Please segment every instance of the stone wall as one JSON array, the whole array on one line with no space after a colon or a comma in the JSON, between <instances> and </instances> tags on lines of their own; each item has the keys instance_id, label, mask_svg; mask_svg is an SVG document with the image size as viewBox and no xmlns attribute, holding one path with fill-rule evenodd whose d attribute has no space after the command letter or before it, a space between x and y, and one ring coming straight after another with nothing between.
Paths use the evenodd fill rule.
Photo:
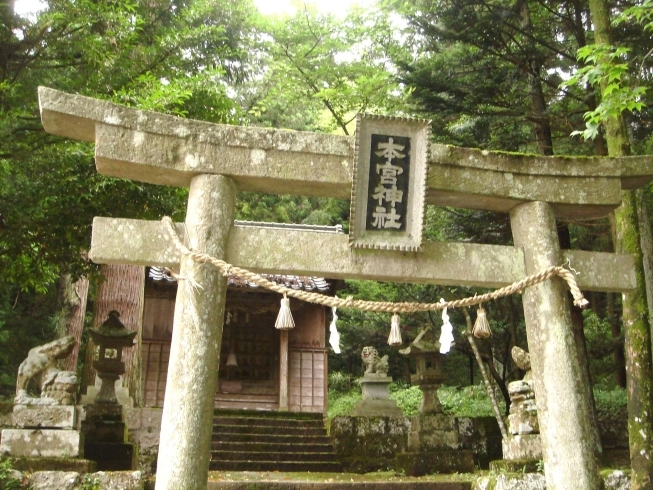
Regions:
<instances>
[{"instance_id":1,"label":"stone wall","mask_svg":"<svg viewBox=\"0 0 653 490\"><path fill-rule=\"evenodd\" d=\"M125 408L124 411L125 422L127 426L129 442L137 445L138 449L138 468L146 477L156 473L156 467L159 443L159 437L161 428L162 408Z\"/></svg>"},{"instance_id":2,"label":"stone wall","mask_svg":"<svg viewBox=\"0 0 653 490\"><path fill-rule=\"evenodd\" d=\"M403 417L346 417L335 417L327 421L327 430L334 444L334 449L346 472L362 473L392 468L395 454L407 451L408 445L408 437L411 426L409 418Z\"/></svg>"},{"instance_id":3,"label":"stone wall","mask_svg":"<svg viewBox=\"0 0 653 490\"><path fill-rule=\"evenodd\" d=\"M327 422L327 428L337 454L345 470L357 473L390 469L396 454L409 451L432 450L439 448L446 448L454 450L472 450L475 468L487 469L490 461L502 459L501 436L496 420L492 417L457 417L451 418L440 415L423 418L416 417L335 417ZM629 449L625 420L600 420L601 441L607 452L617 450Z\"/></svg>"}]
</instances>

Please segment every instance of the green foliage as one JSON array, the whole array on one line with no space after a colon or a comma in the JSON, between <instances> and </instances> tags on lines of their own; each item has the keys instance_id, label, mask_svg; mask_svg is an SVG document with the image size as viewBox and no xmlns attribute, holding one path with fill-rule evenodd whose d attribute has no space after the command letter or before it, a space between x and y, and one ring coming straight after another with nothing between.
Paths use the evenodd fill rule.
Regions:
<instances>
[{"instance_id":1,"label":"green foliage","mask_svg":"<svg viewBox=\"0 0 653 490\"><path fill-rule=\"evenodd\" d=\"M577 54L578 60L585 65L579 68L574 76L563 83L561 87L568 87L574 85L587 85L601 88L601 101L594 110L588 111L584 114L586 129L582 131L573 131L572 135L582 135L584 139L593 139L597 136L599 125L609 119L618 117L624 111L630 112L641 111L645 104L642 98L646 92L647 88L643 86L631 86L628 77L629 68L625 58L631 49L600 44L591 44L580 48Z\"/></svg>"},{"instance_id":2,"label":"green foliage","mask_svg":"<svg viewBox=\"0 0 653 490\"><path fill-rule=\"evenodd\" d=\"M418 413L423 399L423 393L418 386L406 387L399 387L393 390L391 385L390 399L395 400L398 406L406 417L410 417Z\"/></svg>"},{"instance_id":3,"label":"green foliage","mask_svg":"<svg viewBox=\"0 0 653 490\"><path fill-rule=\"evenodd\" d=\"M349 374L341 371L333 371L328 374L328 383L329 391L335 394L343 394L347 393L351 391L354 385L353 381L353 377Z\"/></svg>"},{"instance_id":4,"label":"green foliage","mask_svg":"<svg viewBox=\"0 0 653 490\"><path fill-rule=\"evenodd\" d=\"M476 417L493 416L495 415L484 384L461 387L442 386L438 392L438 396L444 409L445 413L460 417ZM500 411L504 411L503 405L500 395L497 399L500 406Z\"/></svg>"},{"instance_id":5,"label":"green foliage","mask_svg":"<svg viewBox=\"0 0 653 490\"><path fill-rule=\"evenodd\" d=\"M620 388L616 388L611 390L594 389L594 397L598 419L627 419L627 393L625 389Z\"/></svg>"},{"instance_id":6,"label":"green foliage","mask_svg":"<svg viewBox=\"0 0 653 490\"><path fill-rule=\"evenodd\" d=\"M348 416L353 410L358 401L362 399L361 391L352 390L352 391L345 393L329 392L328 406L327 413L327 417L331 418L339 416Z\"/></svg>"},{"instance_id":7,"label":"green foliage","mask_svg":"<svg viewBox=\"0 0 653 490\"><path fill-rule=\"evenodd\" d=\"M98 478L88 474L85 474L83 477L82 483L78 490L100 490L101 488L100 483Z\"/></svg>"},{"instance_id":8,"label":"green foliage","mask_svg":"<svg viewBox=\"0 0 653 490\"><path fill-rule=\"evenodd\" d=\"M386 113L394 108L402 109L405 92L395 79L390 61L391 54L400 47L393 35L390 17L385 12L375 9L365 11L353 8L342 19L322 14L311 5L305 4L293 17L277 18L261 18L258 25L262 32L260 50L265 67L260 78L256 78L241 92L251 123L258 125L349 134L353 134L352 124L358 112Z\"/></svg>"},{"instance_id":9,"label":"green foliage","mask_svg":"<svg viewBox=\"0 0 653 490\"><path fill-rule=\"evenodd\" d=\"M0 461L0 489L5 490L20 490L25 488L22 481L14 477L12 462L8 459Z\"/></svg>"}]
</instances>

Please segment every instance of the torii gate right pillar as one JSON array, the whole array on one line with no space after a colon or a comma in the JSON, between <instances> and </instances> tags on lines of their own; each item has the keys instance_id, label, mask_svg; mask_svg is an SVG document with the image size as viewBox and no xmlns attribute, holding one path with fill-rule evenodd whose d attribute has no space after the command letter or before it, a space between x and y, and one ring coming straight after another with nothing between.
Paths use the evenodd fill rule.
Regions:
<instances>
[{"instance_id":1,"label":"torii gate right pillar","mask_svg":"<svg viewBox=\"0 0 653 490\"><path fill-rule=\"evenodd\" d=\"M523 296L527 336L537 401L547 488L556 490L589 489L603 489L603 483L599 474L598 457L601 452L600 439L593 420L590 387L582 382L581 365L573 334L568 295L562 279L557 277L525 290ZM551 266L561 265L562 261L553 210L550 204L543 202L531 202L517 206L511 211L510 216L515 246L522 247L524 251L526 272L531 275Z\"/></svg>"}]
</instances>

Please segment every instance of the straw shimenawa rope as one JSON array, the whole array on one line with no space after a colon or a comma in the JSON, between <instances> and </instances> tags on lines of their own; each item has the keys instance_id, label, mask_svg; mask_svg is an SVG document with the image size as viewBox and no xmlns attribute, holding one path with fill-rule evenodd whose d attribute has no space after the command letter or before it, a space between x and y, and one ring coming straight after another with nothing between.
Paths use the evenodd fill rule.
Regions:
<instances>
[{"instance_id":1,"label":"straw shimenawa rope","mask_svg":"<svg viewBox=\"0 0 653 490\"><path fill-rule=\"evenodd\" d=\"M292 289L270 281L258 274L232 265L203 253L190 250L181 241L175 230L172 220L168 217L164 217L162 221L166 228L177 249L184 255L199 263L210 263L217 267L223 275L234 275L265 288L303 301L330 307L345 308L354 308L366 311L394 313L407 313L440 310L444 308L456 308L475 305L509 295L520 293L525 289L545 281L554 276L559 276L567 282L574 299L574 305L583 308L589 303L583 296L577 285L573 273L561 266L553 266L503 288L481 295L440 303L422 303L404 302L400 303L357 300L350 298L343 299L312 292Z\"/></svg>"}]
</instances>

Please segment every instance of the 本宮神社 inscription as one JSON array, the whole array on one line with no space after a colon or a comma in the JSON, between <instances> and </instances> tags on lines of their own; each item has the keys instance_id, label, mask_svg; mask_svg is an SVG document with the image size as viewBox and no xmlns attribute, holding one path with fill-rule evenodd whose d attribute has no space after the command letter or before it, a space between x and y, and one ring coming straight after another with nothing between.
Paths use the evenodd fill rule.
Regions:
<instances>
[{"instance_id":1,"label":"\u672c\u5bae\u795e\u793e inscription","mask_svg":"<svg viewBox=\"0 0 653 490\"><path fill-rule=\"evenodd\" d=\"M353 247L396 250L415 251L421 249L421 242L426 180L427 145L430 126L430 121L402 118L396 118L367 115L358 115L357 122L355 164L352 192L350 243Z\"/></svg>"},{"instance_id":2,"label":"\u672c\u5bae\u795e\u793e inscription","mask_svg":"<svg viewBox=\"0 0 653 490\"><path fill-rule=\"evenodd\" d=\"M406 204L409 192L408 186L410 171L410 138L406 137L372 134L371 139L372 148L370 162L367 220L366 230L393 230L404 231L406 227Z\"/></svg>"}]
</instances>

